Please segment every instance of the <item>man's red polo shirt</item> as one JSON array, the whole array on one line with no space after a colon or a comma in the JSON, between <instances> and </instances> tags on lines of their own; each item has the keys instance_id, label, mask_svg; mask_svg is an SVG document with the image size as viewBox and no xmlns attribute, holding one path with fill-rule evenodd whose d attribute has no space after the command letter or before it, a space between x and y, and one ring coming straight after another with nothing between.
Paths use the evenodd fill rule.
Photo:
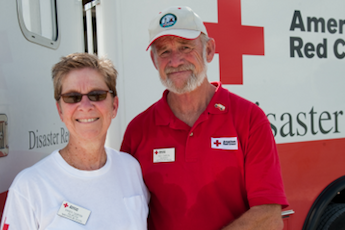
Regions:
<instances>
[{"instance_id":1,"label":"man's red polo shirt","mask_svg":"<svg viewBox=\"0 0 345 230\"><path fill-rule=\"evenodd\" d=\"M256 105L222 88L220 83L212 83L218 87L206 110L201 115L192 128L174 116L167 103L167 90L161 99L131 121L126 131L122 145L121 150L132 154L141 164L144 180L151 193L149 224L149 230L192 229L218 230L237 218L252 206L275 203L280 204L284 207L288 205L284 192L278 156L270 124L262 110Z\"/></svg>"}]
</instances>

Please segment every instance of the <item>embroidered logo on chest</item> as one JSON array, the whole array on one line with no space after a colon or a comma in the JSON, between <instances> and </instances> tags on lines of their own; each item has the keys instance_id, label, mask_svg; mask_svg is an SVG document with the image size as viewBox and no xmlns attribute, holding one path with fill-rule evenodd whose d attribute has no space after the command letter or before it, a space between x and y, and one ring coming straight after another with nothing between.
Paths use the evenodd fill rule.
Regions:
<instances>
[{"instance_id":1,"label":"embroidered logo on chest","mask_svg":"<svg viewBox=\"0 0 345 230\"><path fill-rule=\"evenodd\" d=\"M237 137L227 137L215 138L211 137L211 148L216 149L233 150L238 150L238 144Z\"/></svg>"}]
</instances>

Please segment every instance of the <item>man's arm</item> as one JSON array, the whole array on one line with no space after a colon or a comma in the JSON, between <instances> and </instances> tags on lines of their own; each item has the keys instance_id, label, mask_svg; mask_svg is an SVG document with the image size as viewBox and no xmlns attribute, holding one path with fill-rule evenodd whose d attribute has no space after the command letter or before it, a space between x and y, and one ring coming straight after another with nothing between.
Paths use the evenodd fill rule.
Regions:
<instances>
[{"instance_id":1,"label":"man's arm","mask_svg":"<svg viewBox=\"0 0 345 230\"><path fill-rule=\"evenodd\" d=\"M283 230L283 223L281 215L281 205L275 204L268 204L266 205L261 205L252 207L240 217L221 230L255 230Z\"/></svg>"}]
</instances>

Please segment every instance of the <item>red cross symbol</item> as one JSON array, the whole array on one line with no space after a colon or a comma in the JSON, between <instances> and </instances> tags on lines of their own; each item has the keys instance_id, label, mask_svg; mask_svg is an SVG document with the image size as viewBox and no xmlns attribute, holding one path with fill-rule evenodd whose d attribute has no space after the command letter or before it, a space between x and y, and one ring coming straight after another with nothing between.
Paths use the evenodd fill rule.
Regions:
<instances>
[{"instance_id":1,"label":"red cross symbol","mask_svg":"<svg viewBox=\"0 0 345 230\"><path fill-rule=\"evenodd\" d=\"M4 230L8 230L9 228L9 224L4 224L3 229Z\"/></svg>"},{"instance_id":2,"label":"red cross symbol","mask_svg":"<svg viewBox=\"0 0 345 230\"><path fill-rule=\"evenodd\" d=\"M8 230L9 228L9 224L6 224L6 219L8 218L5 218L3 229L4 230Z\"/></svg>"},{"instance_id":3,"label":"red cross symbol","mask_svg":"<svg viewBox=\"0 0 345 230\"><path fill-rule=\"evenodd\" d=\"M219 53L220 80L223 84L243 84L243 64L242 55L264 55L264 31L263 27L243 26L241 22L241 0L218 0L218 23L204 23L207 29L209 36L215 39L216 43L216 53Z\"/></svg>"},{"instance_id":4,"label":"red cross symbol","mask_svg":"<svg viewBox=\"0 0 345 230\"><path fill-rule=\"evenodd\" d=\"M217 139L216 142L213 143L218 147L221 143L221 141L220 143Z\"/></svg>"},{"instance_id":5,"label":"red cross symbol","mask_svg":"<svg viewBox=\"0 0 345 230\"><path fill-rule=\"evenodd\" d=\"M156 156L158 153L158 151L155 151Z\"/></svg>"},{"instance_id":6,"label":"red cross symbol","mask_svg":"<svg viewBox=\"0 0 345 230\"><path fill-rule=\"evenodd\" d=\"M65 208L68 207L68 203L65 203L64 206Z\"/></svg>"}]
</instances>

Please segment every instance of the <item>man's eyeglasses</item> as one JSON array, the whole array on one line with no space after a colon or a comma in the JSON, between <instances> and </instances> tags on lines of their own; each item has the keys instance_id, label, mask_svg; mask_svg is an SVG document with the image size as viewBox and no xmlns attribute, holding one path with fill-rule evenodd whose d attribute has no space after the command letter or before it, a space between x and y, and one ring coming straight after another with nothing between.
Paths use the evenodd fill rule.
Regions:
<instances>
[{"instance_id":1,"label":"man's eyeglasses","mask_svg":"<svg viewBox=\"0 0 345 230\"><path fill-rule=\"evenodd\" d=\"M113 94L113 91L111 90L106 91L104 90L94 90L96 91L92 91L86 94L82 94L77 92L74 92L62 94L60 95L65 103L76 103L80 102L83 96L86 95L89 99L91 101L102 101L106 99L107 95L108 92L112 94Z\"/></svg>"}]
</instances>

